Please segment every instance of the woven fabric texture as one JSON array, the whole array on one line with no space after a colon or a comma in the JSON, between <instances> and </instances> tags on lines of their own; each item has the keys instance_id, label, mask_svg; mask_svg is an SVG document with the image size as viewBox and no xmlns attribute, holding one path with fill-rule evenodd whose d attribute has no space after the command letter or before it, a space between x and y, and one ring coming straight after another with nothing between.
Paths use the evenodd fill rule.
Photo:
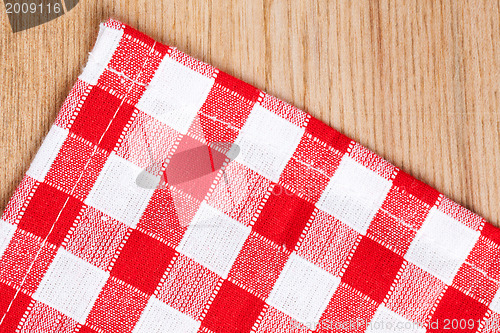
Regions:
<instances>
[{"instance_id":1,"label":"woven fabric texture","mask_svg":"<svg viewBox=\"0 0 500 333\"><path fill-rule=\"evenodd\" d=\"M308 114L170 46L164 45L112 18L103 24L85 69L76 82L26 174L0 219L0 332L137 333L176 332L498 332L500 320L500 231L479 217Z\"/></svg>"}]
</instances>

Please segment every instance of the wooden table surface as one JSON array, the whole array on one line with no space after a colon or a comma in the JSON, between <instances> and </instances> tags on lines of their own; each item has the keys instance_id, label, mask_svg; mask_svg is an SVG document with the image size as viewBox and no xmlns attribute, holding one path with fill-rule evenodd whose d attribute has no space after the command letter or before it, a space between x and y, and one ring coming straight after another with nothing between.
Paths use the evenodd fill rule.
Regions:
<instances>
[{"instance_id":1,"label":"wooden table surface","mask_svg":"<svg viewBox=\"0 0 500 333\"><path fill-rule=\"evenodd\" d=\"M2 116L0 123L0 210L4 207L23 176L69 91L83 67L97 35L99 23L111 16L137 28L164 43L174 46L305 110L378 153L396 165L499 226L500 217L500 4L496 1L314 1L304 0L276 1L257 0L235 1L201 0L82 0L75 8L57 19L26 31L12 33L5 10L0 15L0 105Z\"/></svg>"}]
</instances>

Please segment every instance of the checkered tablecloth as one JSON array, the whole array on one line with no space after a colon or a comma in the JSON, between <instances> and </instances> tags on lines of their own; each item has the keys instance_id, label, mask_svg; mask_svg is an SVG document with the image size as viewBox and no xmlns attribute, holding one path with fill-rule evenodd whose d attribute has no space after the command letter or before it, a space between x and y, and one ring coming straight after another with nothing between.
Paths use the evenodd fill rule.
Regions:
<instances>
[{"instance_id":1,"label":"checkered tablecloth","mask_svg":"<svg viewBox=\"0 0 500 333\"><path fill-rule=\"evenodd\" d=\"M101 25L98 39L86 65L22 181L5 210L0 222L0 332L136 333L177 332L500 332L500 231L477 216L306 113L235 78L112 19Z\"/></svg>"}]
</instances>

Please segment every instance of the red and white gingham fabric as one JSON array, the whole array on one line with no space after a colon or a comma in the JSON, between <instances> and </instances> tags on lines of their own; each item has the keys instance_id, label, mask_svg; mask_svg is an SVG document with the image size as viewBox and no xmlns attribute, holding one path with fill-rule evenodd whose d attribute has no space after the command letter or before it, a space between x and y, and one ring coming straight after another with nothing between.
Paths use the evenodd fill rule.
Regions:
<instances>
[{"instance_id":1,"label":"red and white gingham fabric","mask_svg":"<svg viewBox=\"0 0 500 333\"><path fill-rule=\"evenodd\" d=\"M137 333L184 332L498 332L500 320L500 232L486 221L309 115L245 83L112 19L101 25L100 33L87 65L69 95L27 173L9 203L0 223L0 332L132 332Z\"/></svg>"}]
</instances>

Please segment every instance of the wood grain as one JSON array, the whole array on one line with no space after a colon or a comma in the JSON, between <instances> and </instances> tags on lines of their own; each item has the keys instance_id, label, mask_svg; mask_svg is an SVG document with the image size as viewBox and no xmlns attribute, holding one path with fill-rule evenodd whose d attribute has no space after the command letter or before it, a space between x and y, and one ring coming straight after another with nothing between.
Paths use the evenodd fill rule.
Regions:
<instances>
[{"instance_id":1,"label":"wood grain","mask_svg":"<svg viewBox=\"0 0 500 333\"><path fill-rule=\"evenodd\" d=\"M500 222L500 7L499 1L305 1L271 1L257 0L235 1L197 0L83 0L68 14L41 26L15 34L11 32L5 12L1 13L0 62L0 104L3 115L0 122L0 179L1 183L0 208L4 207L27 169L69 91L85 63L97 34L99 23L111 16L135 27L164 43L174 46L305 110L378 153L396 165L499 226Z\"/></svg>"}]
</instances>

